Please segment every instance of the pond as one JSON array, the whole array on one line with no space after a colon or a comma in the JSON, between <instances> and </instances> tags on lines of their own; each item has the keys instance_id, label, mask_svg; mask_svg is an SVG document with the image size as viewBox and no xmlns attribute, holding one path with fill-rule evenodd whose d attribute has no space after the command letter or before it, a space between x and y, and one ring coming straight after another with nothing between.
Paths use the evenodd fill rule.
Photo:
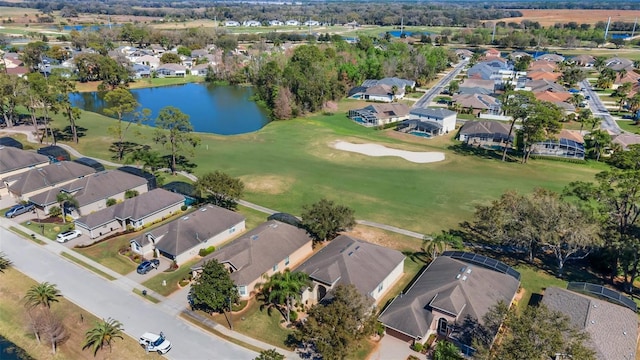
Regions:
<instances>
[{"instance_id":1,"label":"pond","mask_svg":"<svg viewBox=\"0 0 640 360\"><path fill-rule=\"evenodd\" d=\"M17 346L0 335L0 359L5 360L32 360L33 358L28 355L23 349Z\"/></svg>"},{"instance_id":2,"label":"pond","mask_svg":"<svg viewBox=\"0 0 640 360\"><path fill-rule=\"evenodd\" d=\"M147 108L152 111L151 118L155 119L162 108L168 106L173 106L178 108L184 113L190 116L194 131L224 135L242 134L259 130L269 122L267 112L250 99L254 92L251 87L229 86L218 86L207 84L190 83L185 85L154 87L156 88L132 89L131 93L141 105L140 109ZM84 110L103 114L105 104L102 93L94 92L71 94L71 100L74 105ZM153 119L148 124L153 126Z\"/></svg>"}]
</instances>

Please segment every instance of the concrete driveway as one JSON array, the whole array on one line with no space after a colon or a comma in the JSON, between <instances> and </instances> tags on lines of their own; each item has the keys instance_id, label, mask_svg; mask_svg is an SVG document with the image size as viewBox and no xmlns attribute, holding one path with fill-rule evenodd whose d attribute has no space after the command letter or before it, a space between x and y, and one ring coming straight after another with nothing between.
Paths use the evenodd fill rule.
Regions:
<instances>
[{"instance_id":1,"label":"concrete driveway","mask_svg":"<svg viewBox=\"0 0 640 360\"><path fill-rule=\"evenodd\" d=\"M63 296L83 308L101 318L113 318L123 322L125 333L134 338L147 331L157 332L163 331L172 342L174 348L165 356L170 359L200 360L217 359L253 359L257 354L209 334L176 316L175 311L169 306L157 306L146 301L132 292L129 284L120 280L116 281L109 281L58 255L66 247L54 242L42 246L22 238L4 228L0 228L0 248L14 264L15 268L39 282L48 281L57 285ZM7 227L11 224L4 219L0 219L0 224Z\"/></svg>"},{"instance_id":2,"label":"concrete driveway","mask_svg":"<svg viewBox=\"0 0 640 360\"><path fill-rule=\"evenodd\" d=\"M410 344L389 335L385 335L380 341L374 352L369 356L367 360L378 360L407 359L411 355L415 356L420 359L426 359L426 355L411 350Z\"/></svg>"}]
</instances>

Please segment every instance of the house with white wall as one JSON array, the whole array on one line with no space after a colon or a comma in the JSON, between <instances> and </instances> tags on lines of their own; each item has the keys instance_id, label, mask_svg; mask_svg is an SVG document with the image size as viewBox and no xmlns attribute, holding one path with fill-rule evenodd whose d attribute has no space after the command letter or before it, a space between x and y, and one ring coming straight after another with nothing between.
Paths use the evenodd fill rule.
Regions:
<instances>
[{"instance_id":1,"label":"house with white wall","mask_svg":"<svg viewBox=\"0 0 640 360\"><path fill-rule=\"evenodd\" d=\"M409 114L409 120L414 120L430 122L434 122L440 125L440 134L444 134L455 130L457 118L457 112L442 108L412 108Z\"/></svg>"}]
</instances>

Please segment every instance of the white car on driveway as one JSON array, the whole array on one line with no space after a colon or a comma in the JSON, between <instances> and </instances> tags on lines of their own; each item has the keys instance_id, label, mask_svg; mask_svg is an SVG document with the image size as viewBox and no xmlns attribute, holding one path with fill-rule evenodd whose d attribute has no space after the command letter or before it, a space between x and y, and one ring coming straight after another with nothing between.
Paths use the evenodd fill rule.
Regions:
<instances>
[{"instance_id":1,"label":"white car on driveway","mask_svg":"<svg viewBox=\"0 0 640 360\"><path fill-rule=\"evenodd\" d=\"M161 331L160 334L156 334L149 332L147 332L140 336L139 341L140 345L145 348L146 352L157 352L160 354L166 354L171 348L171 344L169 340L167 340Z\"/></svg>"},{"instance_id":2,"label":"white car on driveway","mask_svg":"<svg viewBox=\"0 0 640 360\"><path fill-rule=\"evenodd\" d=\"M70 230L61 233L57 235L56 240L56 241L60 243L64 243L70 240L80 237L82 234L80 230Z\"/></svg>"}]
</instances>

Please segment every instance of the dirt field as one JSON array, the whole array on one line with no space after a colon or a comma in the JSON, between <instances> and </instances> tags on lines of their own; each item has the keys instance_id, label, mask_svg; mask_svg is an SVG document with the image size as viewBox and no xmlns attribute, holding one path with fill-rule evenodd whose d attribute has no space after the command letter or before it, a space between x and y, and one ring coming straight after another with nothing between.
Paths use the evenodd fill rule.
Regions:
<instances>
[{"instance_id":1,"label":"dirt field","mask_svg":"<svg viewBox=\"0 0 640 360\"><path fill-rule=\"evenodd\" d=\"M518 10L523 13L523 17L516 18L499 19L506 22L518 22L525 20L537 21L543 26L550 26L559 23L565 23L573 21L579 24L584 23L594 24L600 21L606 22L609 16L612 22L619 21L630 22L634 22L637 17L640 17L640 11L634 10L590 10L556 9L534 10L526 9L528 10Z\"/></svg>"}]
</instances>

